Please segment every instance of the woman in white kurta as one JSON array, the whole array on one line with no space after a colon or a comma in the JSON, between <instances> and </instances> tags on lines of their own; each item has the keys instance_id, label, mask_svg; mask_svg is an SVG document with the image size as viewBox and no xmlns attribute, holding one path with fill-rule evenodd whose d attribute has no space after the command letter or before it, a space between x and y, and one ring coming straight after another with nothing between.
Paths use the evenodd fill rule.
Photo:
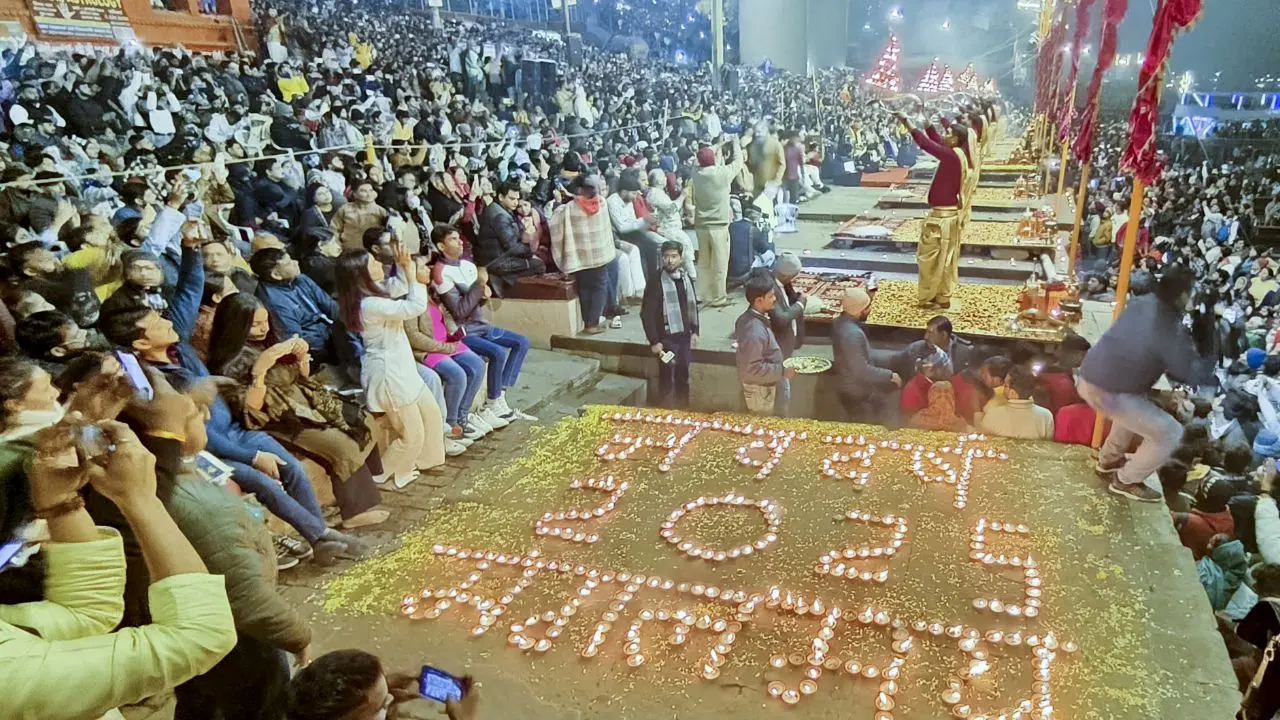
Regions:
<instances>
[{"instance_id":1,"label":"woman in white kurta","mask_svg":"<svg viewBox=\"0 0 1280 720\"><path fill-rule=\"evenodd\" d=\"M445 458L442 414L418 372L416 362L403 323L422 314L428 307L426 288L418 282L416 269L406 250L397 244L397 261L401 276L408 282L408 295L400 299L388 298L379 286L386 276L382 263L364 249L346 251L339 259L335 274L341 312L349 328L360 332L364 346L361 371L361 380L370 412L382 413L392 438L382 455L384 474L374 480L384 482L389 479L402 488L418 477L419 471L443 464Z\"/></svg>"}]
</instances>

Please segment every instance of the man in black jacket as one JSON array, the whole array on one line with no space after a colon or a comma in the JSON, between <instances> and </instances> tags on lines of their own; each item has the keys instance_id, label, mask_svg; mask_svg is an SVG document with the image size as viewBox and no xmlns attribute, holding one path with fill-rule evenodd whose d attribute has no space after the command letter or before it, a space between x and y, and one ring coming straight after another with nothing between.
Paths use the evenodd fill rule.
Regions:
<instances>
[{"instance_id":1,"label":"man in black jacket","mask_svg":"<svg viewBox=\"0 0 1280 720\"><path fill-rule=\"evenodd\" d=\"M693 282L683 270L683 247L679 242L667 240L661 245L662 268L653 275L646 284L641 307L641 320L652 351L660 360L659 386L660 402L663 407L688 408L690 397L689 373L692 349L696 344L699 330L697 300Z\"/></svg>"},{"instance_id":2,"label":"man in black jacket","mask_svg":"<svg viewBox=\"0 0 1280 720\"><path fill-rule=\"evenodd\" d=\"M499 290L507 283L521 277L546 273L546 267L543 261L533 256L531 248L521 240L521 227L514 214L521 200L521 191L518 183L509 180L498 187L497 200L486 208L481 218L480 229L473 251L476 264L487 269L492 282L496 281Z\"/></svg>"},{"instance_id":3,"label":"man in black jacket","mask_svg":"<svg viewBox=\"0 0 1280 720\"><path fill-rule=\"evenodd\" d=\"M864 289L856 288L848 291L843 299L843 312L833 323L831 334L833 349L833 375L836 379L838 396L846 414L845 421L879 423L891 426L895 425L898 403L898 391L902 384L901 376L891 370L877 366L872 361L869 343L861 325L871 311L871 299Z\"/></svg>"},{"instance_id":4,"label":"man in black jacket","mask_svg":"<svg viewBox=\"0 0 1280 720\"><path fill-rule=\"evenodd\" d=\"M791 358L796 350L803 345L805 332L804 313L808 298L791 285L802 269L802 265L798 256L790 252L784 252L779 257L773 271L777 301L774 307L769 313L770 322L784 360ZM784 391L780 385L780 393L776 400L777 414L786 417L789 404L789 383Z\"/></svg>"},{"instance_id":5,"label":"man in black jacket","mask_svg":"<svg viewBox=\"0 0 1280 720\"><path fill-rule=\"evenodd\" d=\"M253 185L253 197L262 212L269 216L273 214L288 228L292 228L296 225L301 213L301 203L298 192L284 184L285 169L280 158L259 160L256 167L259 177Z\"/></svg>"}]
</instances>

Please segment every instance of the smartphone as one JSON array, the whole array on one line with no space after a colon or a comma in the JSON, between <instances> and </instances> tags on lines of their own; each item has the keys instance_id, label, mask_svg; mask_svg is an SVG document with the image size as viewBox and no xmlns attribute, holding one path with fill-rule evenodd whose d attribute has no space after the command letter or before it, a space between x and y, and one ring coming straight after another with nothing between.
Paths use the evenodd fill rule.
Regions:
<instances>
[{"instance_id":1,"label":"smartphone","mask_svg":"<svg viewBox=\"0 0 1280 720\"><path fill-rule=\"evenodd\" d=\"M191 167L183 169L183 173L190 182L196 182L200 180L202 176L202 172L200 168Z\"/></svg>"},{"instance_id":2,"label":"smartphone","mask_svg":"<svg viewBox=\"0 0 1280 720\"><path fill-rule=\"evenodd\" d=\"M24 540L15 538L8 541L0 546L0 570L6 569L14 558L24 546Z\"/></svg>"},{"instance_id":3,"label":"smartphone","mask_svg":"<svg viewBox=\"0 0 1280 720\"><path fill-rule=\"evenodd\" d=\"M91 461L97 461L108 456L115 450L115 446L111 443L102 429L95 425L87 424L80 427L79 432L78 444L85 458Z\"/></svg>"},{"instance_id":4,"label":"smartphone","mask_svg":"<svg viewBox=\"0 0 1280 720\"><path fill-rule=\"evenodd\" d=\"M150 401L154 399L155 395L154 389L142 368L136 356L131 353L117 350L114 354L135 390L144 400Z\"/></svg>"},{"instance_id":5,"label":"smartphone","mask_svg":"<svg viewBox=\"0 0 1280 720\"><path fill-rule=\"evenodd\" d=\"M665 364L669 364L673 361L675 357L675 353L669 350L665 350L660 357L661 362Z\"/></svg>"},{"instance_id":6,"label":"smartphone","mask_svg":"<svg viewBox=\"0 0 1280 720\"><path fill-rule=\"evenodd\" d=\"M425 665L421 668L419 688L420 695L443 703L449 700L460 700L466 693L463 680L439 669Z\"/></svg>"}]
</instances>

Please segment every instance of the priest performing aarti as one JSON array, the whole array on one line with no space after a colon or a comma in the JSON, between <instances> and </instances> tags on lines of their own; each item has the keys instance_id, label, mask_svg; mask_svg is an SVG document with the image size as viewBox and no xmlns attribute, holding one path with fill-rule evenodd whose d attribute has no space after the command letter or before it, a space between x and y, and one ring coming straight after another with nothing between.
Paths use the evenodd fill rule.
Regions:
<instances>
[{"instance_id":1,"label":"priest performing aarti","mask_svg":"<svg viewBox=\"0 0 1280 720\"><path fill-rule=\"evenodd\" d=\"M962 126L955 125L943 136L921 131L901 112L895 116L903 123L919 147L938 160L938 166L928 192L927 199L930 209L922 224L920 240L917 251L918 275L918 304L922 309L943 310L951 308L951 298L958 280L958 264L962 234L962 211L966 204L965 192L968 163L961 147Z\"/></svg>"}]
</instances>

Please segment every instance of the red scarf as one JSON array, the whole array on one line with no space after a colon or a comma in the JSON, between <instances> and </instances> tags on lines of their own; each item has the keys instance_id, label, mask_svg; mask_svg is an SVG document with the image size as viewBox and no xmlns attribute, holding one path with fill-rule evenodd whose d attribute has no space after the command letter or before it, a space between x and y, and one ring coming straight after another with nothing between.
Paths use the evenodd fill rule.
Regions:
<instances>
[{"instance_id":1,"label":"red scarf","mask_svg":"<svg viewBox=\"0 0 1280 720\"><path fill-rule=\"evenodd\" d=\"M647 204L644 199L642 194L637 194L633 202L633 207L635 214L638 219L643 219L647 218L652 214Z\"/></svg>"}]
</instances>

